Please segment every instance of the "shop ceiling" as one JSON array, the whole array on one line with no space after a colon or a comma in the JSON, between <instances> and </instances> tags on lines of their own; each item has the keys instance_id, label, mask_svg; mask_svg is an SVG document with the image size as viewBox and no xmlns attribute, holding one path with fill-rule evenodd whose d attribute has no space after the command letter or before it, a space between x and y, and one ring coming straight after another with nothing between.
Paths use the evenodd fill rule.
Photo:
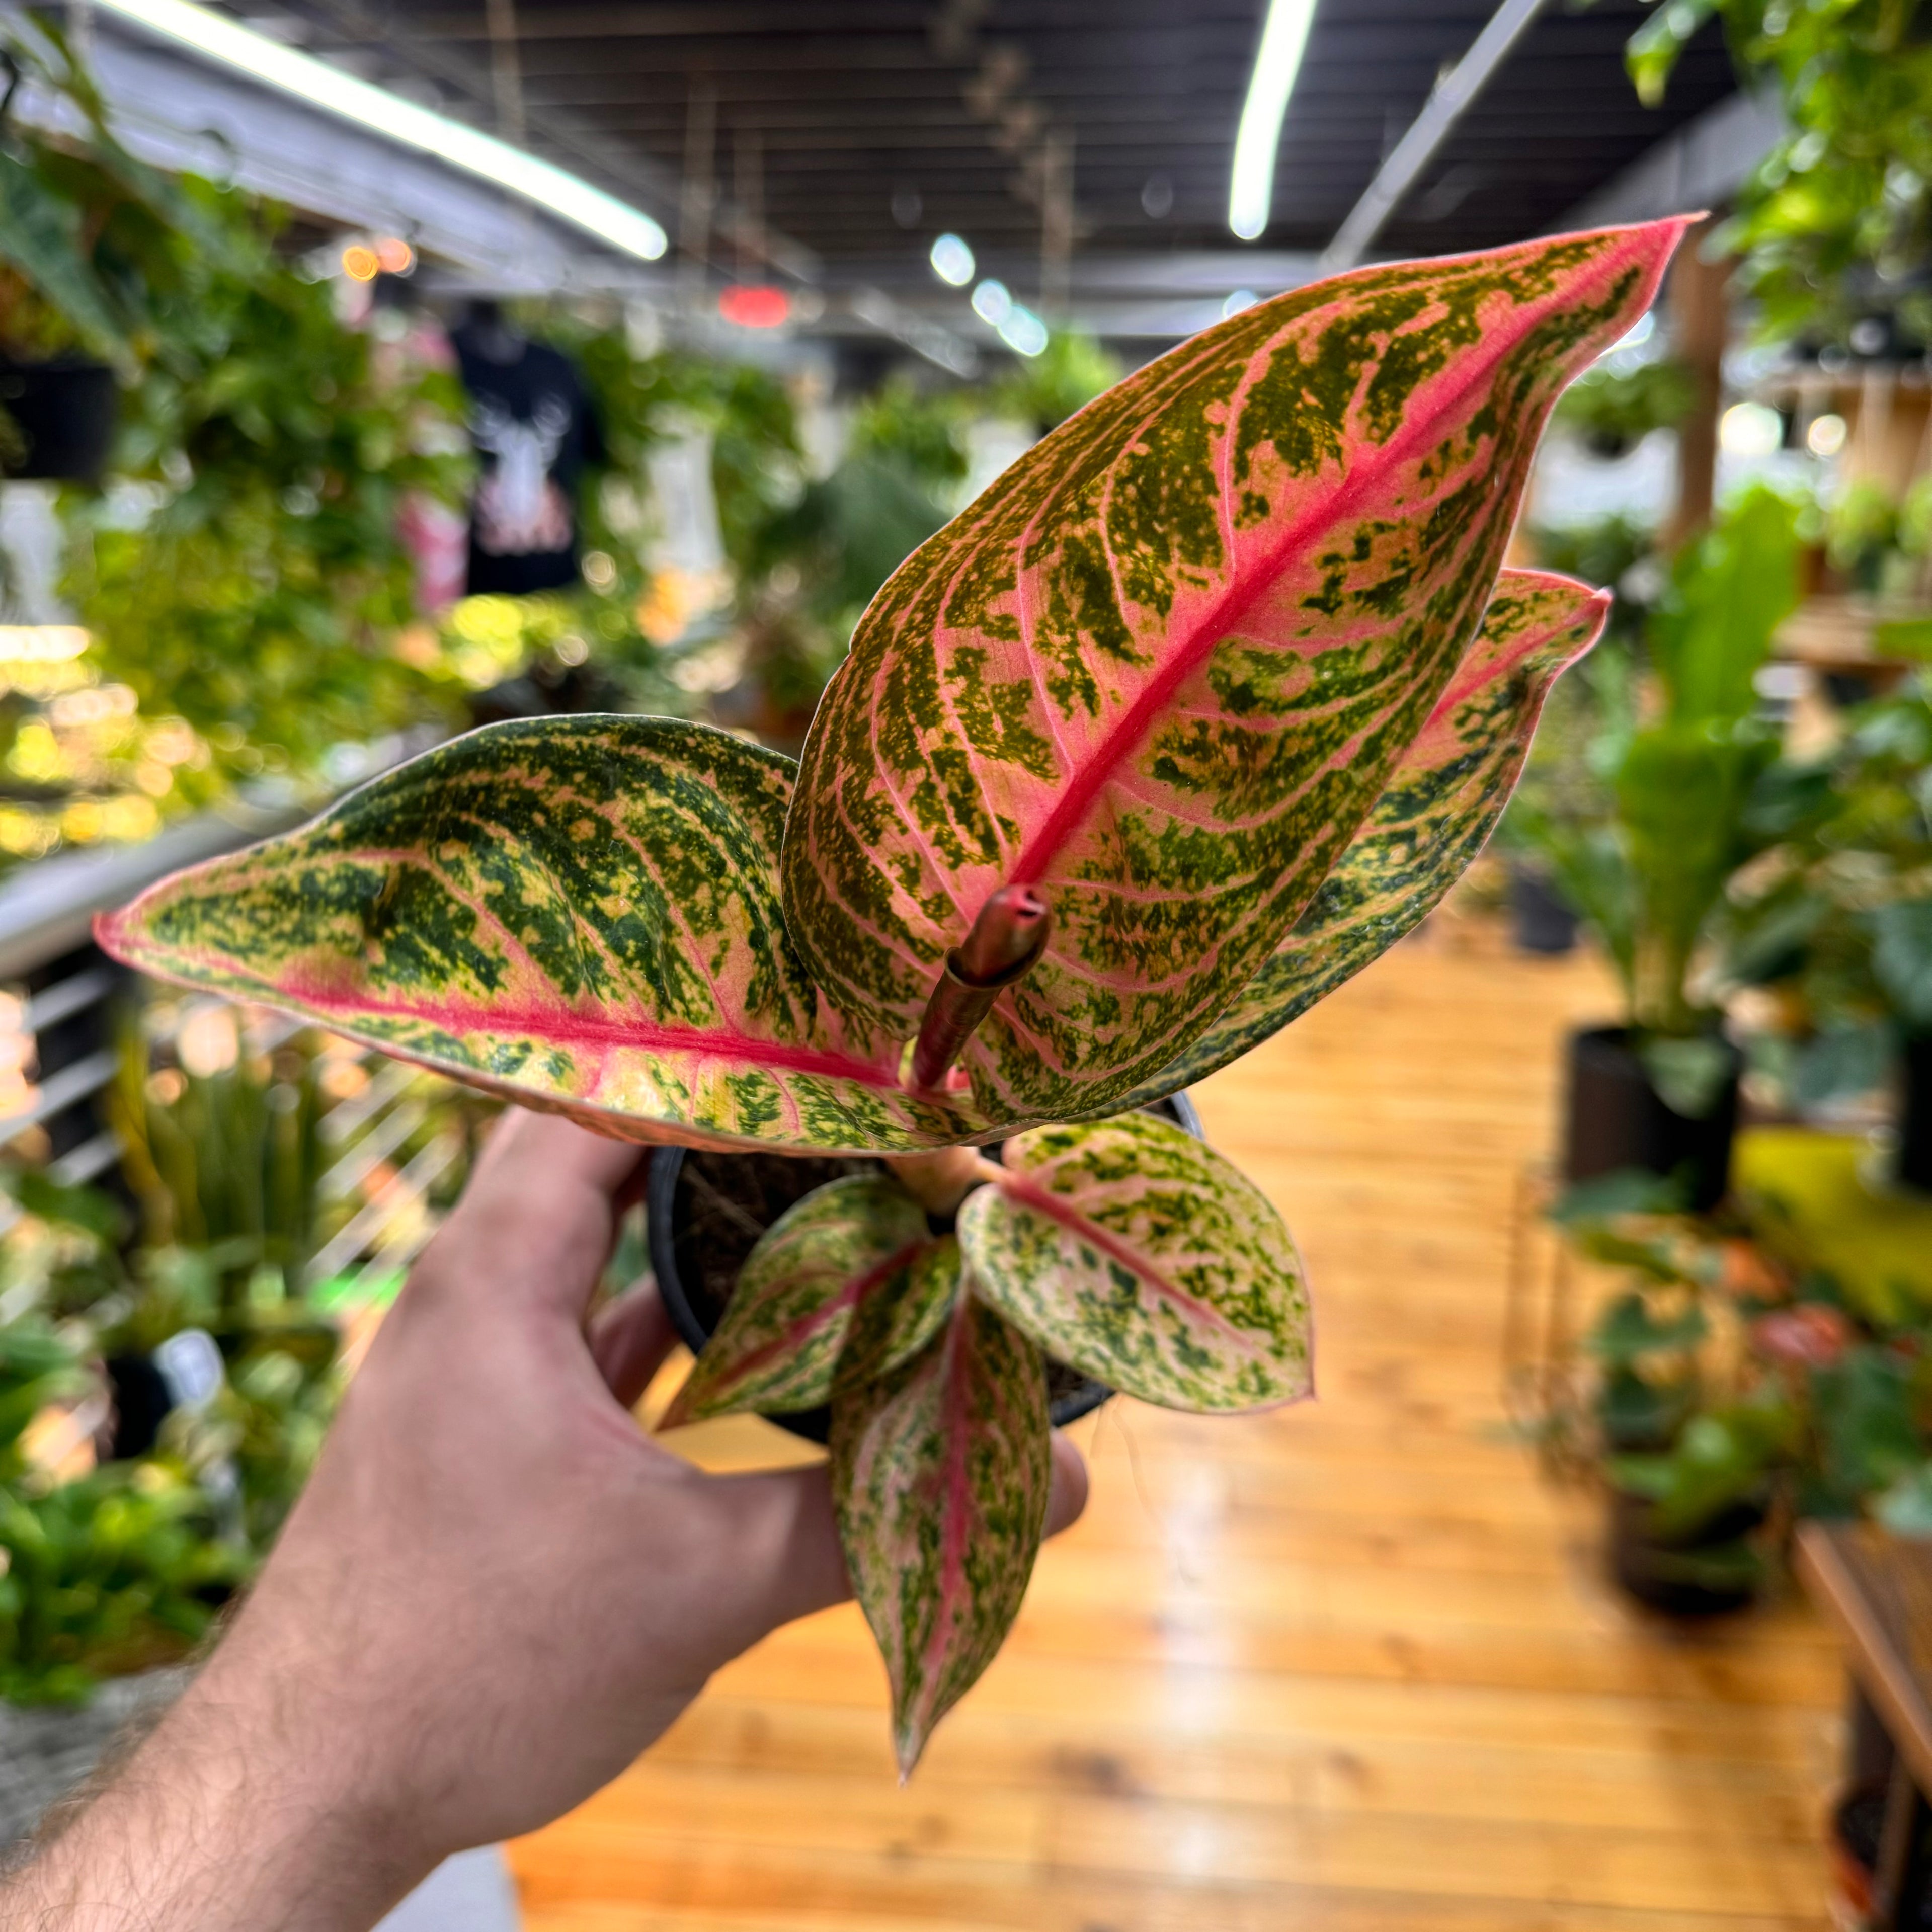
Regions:
<instances>
[{"instance_id":1,"label":"shop ceiling","mask_svg":"<svg viewBox=\"0 0 1932 1932\"><path fill-rule=\"evenodd\" d=\"M1468 50L1494 9L1491 0L1319 0L1280 140L1270 226L1253 244L1236 242L1226 226L1230 157L1266 0L239 0L227 10L373 81L506 136L648 208L712 280L778 278L838 293L864 289L936 314L959 298L933 282L926 251L938 232L956 232L1018 295L1113 314L1294 280L1330 241L1444 72ZM1714 29L1694 42L1660 110L1640 105L1622 68L1622 44L1648 10L1637 0L1600 0L1582 11L1551 0L1517 43L1387 221L1376 253L1453 252L1547 230L1733 89L1727 58Z\"/></svg>"}]
</instances>

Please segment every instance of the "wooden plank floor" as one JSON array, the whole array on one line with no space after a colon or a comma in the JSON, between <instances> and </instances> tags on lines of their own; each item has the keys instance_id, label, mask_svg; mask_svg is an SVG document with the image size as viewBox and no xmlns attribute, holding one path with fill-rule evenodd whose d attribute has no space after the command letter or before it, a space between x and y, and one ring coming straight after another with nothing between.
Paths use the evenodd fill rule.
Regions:
<instances>
[{"instance_id":1,"label":"wooden plank floor","mask_svg":"<svg viewBox=\"0 0 1932 1932\"><path fill-rule=\"evenodd\" d=\"M1315 1286L1320 1399L1286 1413L1211 1422L1117 1402L1082 1428L1095 1480L1087 1519L1042 1556L1022 1620L1000 1660L940 1732L910 1788L896 1788L886 1742L882 1672L856 1611L842 1609L781 1634L722 1676L660 1748L594 1801L512 1852L532 1932L957 1932L1019 1927L1046 1932L1694 1932L1825 1925L1818 1824L1836 1749L1838 1664L1823 1630L1790 1600L1723 1628L1690 1634L1646 1622L1600 1582L1588 1498L1552 1491L1502 1432L1498 1385L1508 1204L1520 1164L1549 1144L1561 1030L1610 1004L1593 965L1513 958L1479 924L1439 922L1199 1094L1210 1136L1272 1193L1298 1234ZM769 1452L762 1424L692 1432L704 1460L727 1467Z\"/></svg>"}]
</instances>

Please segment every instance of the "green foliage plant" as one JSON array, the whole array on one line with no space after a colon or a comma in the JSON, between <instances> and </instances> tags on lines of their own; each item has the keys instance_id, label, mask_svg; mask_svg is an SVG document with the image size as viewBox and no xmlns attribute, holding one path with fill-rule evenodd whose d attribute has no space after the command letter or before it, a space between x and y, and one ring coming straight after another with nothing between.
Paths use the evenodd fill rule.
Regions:
<instances>
[{"instance_id":1,"label":"green foliage plant","mask_svg":"<svg viewBox=\"0 0 1932 1932\"><path fill-rule=\"evenodd\" d=\"M1621 707L1589 753L1600 783L1567 799L1524 801L1516 817L1516 834L1547 866L1562 894L1590 923L1601 940L1624 987L1628 1023L1639 1034L1662 1042L1696 1042L1714 1025L1714 1005L1694 988L1694 968L1718 928L1731 880L1768 842L1752 809L1778 749L1775 732L1758 717L1754 678L1798 596L1796 507L1768 489L1748 493L1676 559L1648 632L1654 691L1648 703Z\"/></svg>"},{"instance_id":2,"label":"green foliage plant","mask_svg":"<svg viewBox=\"0 0 1932 1932\"><path fill-rule=\"evenodd\" d=\"M1603 1304L1583 1341L1594 1366L1594 1436L1604 1474L1612 1487L1644 1503L1646 1534L1712 1580L1752 1578L1761 1567L1753 1527L1764 1518L1873 1516L1907 1526L1932 1480L1932 1366L1922 1310L1854 1309L1832 1279L1796 1262L1774 1222L1723 1226L1672 1211L1664 1184L1633 1176L1644 1197L1614 1181L1577 1188L1555 1210L1576 1251L1593 1262L1623 1270L1624 1286Z\"/></svg>"},{"instance_id":3,"label":"green foliage plant","mask_svg":"<svg viewBox=\"0 0 1932 1932\"><path fill-rule=\"evenodd\" d=\"M1906 1040L1932 1036L1932 700L1921 672L1893 693L1858 709L1837 744L1820 758L1783 761L1761 792L1756 816L1768 850L1736 892L1727 924L1725 975L1735 984L1768 989L1777 995L1782 1036L1791 1044L1782 1070L1792 1100L1811 1106L1876 1086Z\"/></svg>"},{"instance_id":4,"label":"green foliage plant","mask_svg":"<svg viewBox=\"0 0 1932 1932\"><path fill-rule=\"evenodd\" d=\"M700 725L640 717L538 720L479 730L372 782L304 830L166 880L98 928L118 957L180 982L283 1007L352 1038L638 1142L861 1157L876 1166L808 1195L765 1233L677 1414L830 1406L832 1485L857 1595L886 1658L902 1768L998 1650L1031 1572L1048 1501L1047 1357L1126 1393L1186 1412L1225 1414L1294 1400L1310 1387L1306 1288L1291 1237L1264 1195L1209 1148L1141 1108L1239 1057L1359 970L1425 916L1478 852L1509 796L1549 684L1601 631L1607 599L1568 578L1500 568L1538 435L1560 391L1647 309L1682 222L1552 238L1438 263L1372 268L1260 303L1198 336L1071 416L896 569L865 610L796 762Z\"/></svg>"},{"instance_id":5,"label":"green foliage plant","mask_svg":"<svg viewBox=\"0 0 1932 1932\"><path fill-rule=\"evenodd\" d=\"M1675 428L1689 412L1695 395L1690 377L1681 363L1657 359L1628 370L1604 365L1585 373L1565 394L1558 409L1556 420L1577 432L1594 454L1612 459L1620 457L1654 429Z\"/></svg>"},{"instance_id":6,"label":"green foliage plant","mask_svg":"<svg viewBox=\"0 0 1932 1932\"><path fill-rule=\"evenodd\" d=\"M211 757L177 767L176 784L188 802L266 771L325 789L329 752L416 723L454 719L459 690L445 671L397 649L415 614L413 566L403 542L400 512L412 491L454 499L463 471L447 432L461 408L454 380L386 352L376 334L343 325L328 284L310 278L278 250L276 218L242 194L189 176L172 179L134 160L115 139L94 83L54 27L32 15L7 26L0 46L16 73L67 113L75 131L52 137L9 121L0 135L0 346L34 356L72 350L109 358L124 385L122 426L106 495L70 489L62 506L72 555L68 592L93 637L92 662L103 676L133 689L147 716L183 719L210 747Z\"/></svg>"},{"instance_id":7,"label":"green foliage plant","mask_svg":"<svg viewBox=\"0 0 1932 1932\"><path fill-rule=\"evenodd\" d=\"M1712 17L1720 18L1740 80L1774 94L1789 127L1742 190L1724 240L1742 259L1744 276L1770 334L1841 338L1875 305L1893 306L1911 334L1932 340L1932 308L1924 291L1932 239L1932 40L1921 0L1654 0L1654 12L1628 44L1628 65L1643 99L1660 101L1682 48Z\"/></svg>"},{"instance_id":8,"label":"green foliage plant","mask_svg":"<svg viewBox=\"0 0 1932 1932\"><path fill-rule=\"evenodd\" d=\"M187 189L134 158L113 136L100 94L58 28L42 14L22 14L0 26L0 352L22 362L82 356L109 361L126 380L172 344L165 302L193 286L201 262L230 263L231 237ZM24 90L67 112L74 131L52 134L14 113Z\"/></svg>"}]
</instances>

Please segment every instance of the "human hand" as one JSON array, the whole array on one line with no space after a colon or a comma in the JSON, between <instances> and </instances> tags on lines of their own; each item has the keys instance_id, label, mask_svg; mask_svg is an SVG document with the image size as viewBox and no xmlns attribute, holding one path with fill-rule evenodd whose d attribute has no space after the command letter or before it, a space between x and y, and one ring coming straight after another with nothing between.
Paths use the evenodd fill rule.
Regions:
<instances>
[{"instance_id":1,"label":"human hand","mask_svg":"<svg viewBox=\"0 0 1932 1932\"><path fill-rule=\"evenodd\" d=\"M100 1797L0 1899L0 1924L92 1932L361 1932L450 1852L536 1828L598 1790L664 1731L716 1670L781 1624L844 1598L850 1591L822 1467L723 1478L702 1474L643 1435L628 1412L674 1340L655 1289L641 1287L585 1323L640 1155L554 1118L513 1113L495 1133L462 1203L424 1253L352 1384L312 1479L256 1586L193 1688ZM1049 1531L1070 1523L1084 1503L1085 1473L1072 1445L1057 1438Z\"/></svg>"}]
</instances>

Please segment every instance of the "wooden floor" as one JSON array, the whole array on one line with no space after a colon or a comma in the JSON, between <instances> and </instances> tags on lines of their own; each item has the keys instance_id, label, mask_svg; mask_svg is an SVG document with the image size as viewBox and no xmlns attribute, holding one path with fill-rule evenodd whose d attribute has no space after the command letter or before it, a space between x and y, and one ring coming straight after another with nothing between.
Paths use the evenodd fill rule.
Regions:
<instances>
[{"instance_id":1,"label":"wooden floor","mask_svg":"<svg viewBox=\"0 0 1932 1932\"><path fill-rule=\"evenodd\" d=\"M1508 1207L1520 1166L1549 1144L1560 1030L1610 1004L1592 964L1514 958L1479 926L1438 922L1198 1095L1210 1136L1272 1193L1298 1234L1315 1286L1320 1399L1288 1412L1214 1422L1116 1402L1082 1428L1095 1477L1086 1520L1042 1556L1022 1620L1000 1660L940 1732L910 1788L896 1789L887 1748L882 1673L856 1610L832 1612L779 1635L724 1674L659 1749L580 1811L513 1850L532 1932L800 1932L1024 1928L1047 1932L1756 1932L1826 1924L1818 1823L1835 1750L1838 1662L1822 1630L1790 1601L1722 1629L1689 1634L1645 1621L1600 1583L1589 1499L1552 1490L1503 1430L1498 1387ZM710 1439L721 1462L757 1453L752 1424Z\"/></svg>"}]
</instances>

